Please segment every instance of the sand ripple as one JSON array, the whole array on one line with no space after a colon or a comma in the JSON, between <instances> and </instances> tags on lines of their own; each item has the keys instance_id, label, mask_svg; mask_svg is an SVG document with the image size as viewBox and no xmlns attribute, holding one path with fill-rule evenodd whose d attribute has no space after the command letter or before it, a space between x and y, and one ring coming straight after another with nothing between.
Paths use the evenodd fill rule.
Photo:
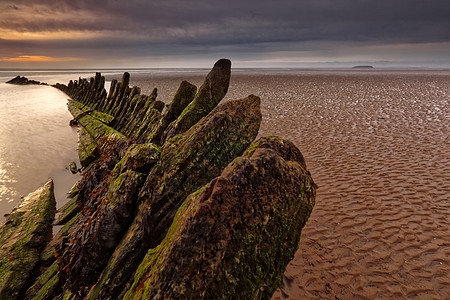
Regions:
<instances>
[{"instance_id":1,"label":"sand ripple","mask_svg":"<svg viewBox=\"0 0 450 300\"><path fill-rule=\"evenodd\" d=\"M251 80L235 77L233 90L254 90L255 85L263 100L264 117L261 135L273 133L286 136L294 141L304 154L312 174L319 186L317 204L309 221L303 231L300 249L286 271L282 290L276 292L273 299L353 299L439 297L450 296L450 131L450 74L370 73L337 73L322 75L312 74L256 77Z\"/></svg>"},{"instance_id":2,"label":"sand ripple","mask_svg":"<svg viewBox=\"0 0 450 300\"><path fill-rule=\"evenodd\" d=\"M303 71L290 74L257 73L241 75L234 72L227 99L242 98L250 92L262 97L263 123L259 135L274 134L289 138L296 143L304 155L314 179L319 186L317 202L312 215L303 231L299 251L286 270L282 288L277 291L272 299L361 299L442 298L450 296L450 228L450 71L389 71ZM201 76L190 80L196 84L201 84ZM169 88L174 91L179 81Z\"/></svg>"},{"instance_id":3,"label":"sand ripple","mask_svg":"<svg viewBox=\"0 0 450 300\"><path fill-rule=\"evenodd\" d=\"M449 135L450 97L449 76L398 76L382 74L369 76L331 76L327 78L298 78L296 98L286 101L286 117L279 121L274 113L273 121L282 133L288 133L304 153L314 178L320 187L316 207L303 233L300 249L285 273L284 296L294 299L328 299L332 298L355 299L437 297L450 296L450 177ZM284 298L279 290L273 299ZM288 132L283 131L285 121L289 123Z\"/></svg>"}]
</instances>

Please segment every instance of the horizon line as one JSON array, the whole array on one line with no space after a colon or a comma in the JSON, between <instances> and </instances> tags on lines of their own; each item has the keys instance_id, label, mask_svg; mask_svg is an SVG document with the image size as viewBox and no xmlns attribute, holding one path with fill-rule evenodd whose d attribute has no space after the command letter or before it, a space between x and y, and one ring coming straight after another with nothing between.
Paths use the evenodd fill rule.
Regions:
<instances>
[{"instance_id":1,"label":"horizon line","mask_svg":"<svg viewBox=\"0 0 450 300\"><path fill-rule=\"evenodd\" d=\"M305 67L295 66L291 67L285 66L271 66L263 67L265 66L255 67L231 67L236 70L243 69L277 69L290 70L313 69L343 69L366 70L395 69L430 69L441 70L450 69L450 66L436 67L438 66L384 66L362 65L354 65L350 66L303 66ZM120 70L189 70L187 69L196 70L207 70L211 68L205 67L120 67L116 68L112 67L102 67L94 68L88 67L86 68L0 68L0 71L83 71L90 70L88 71L103 70L109 71ZM357 68L362 66L364 68Z\"/></svg>"}]
</instances>

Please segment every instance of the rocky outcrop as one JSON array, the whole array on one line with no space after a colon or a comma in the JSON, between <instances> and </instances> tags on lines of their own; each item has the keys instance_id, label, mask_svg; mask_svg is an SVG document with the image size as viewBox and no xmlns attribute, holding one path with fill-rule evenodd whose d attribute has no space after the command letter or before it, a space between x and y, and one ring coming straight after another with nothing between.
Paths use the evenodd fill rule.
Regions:
<instances>
[{"instance_id":1,"label":"rocky outcrop","mask_svg":"<svg viewBox=\"0 0 450 300\"><path fill-rule=\"evenodd\" d=\"M20 203L16 206L6 220L0 227L0 299L10 300L13 299L20 299L27 282L32 274L34 268L40 260L40 255L42 250L51 238L52 228L52 224L55 214L55 200L53 192L53 182L49 181L44 186L22 199Z\"/></svg>"},{"instance_id":2,"label":"rocky outcrop","mask_svg":"<svg viewBox=\"0 0 450 300\"><path fill-rule=\"evenodd\" d=\"M14 78L6 82L6 83L10 84L23 85L47 85L46 83L42 83L38 81L33 80L29 80L29 79L23 76L23 77L19 75Z\"/></svg>"},{"instance_id":3,"label":"rocky outcrop","mask_svg":"<svg viewBox=\"0 0 450 300\"><path fill-rule=\"evenodd\" d=\"M54 85L71 96L68 106L74 118L71 124L80 126L79 151L83 177L69 192L70 201L59 211L57 222L63 228L45 247L40 257L40 268L35 270L34 279L23 285L19 292L27 299L98 299L127 298L200 299L269 298L280 283L285 266L292 258L298 246L301 231L314 205L316 187L308 171L302 154L290 141L275 137L265 137L255 141L262 118L259 98L253 95L219 104L227 92L230 79L231 61L223 59L216 63L200 88L183 81L166 110L165 104L157 100L157 88L149 96L141 94L140 87L129 87L130 74L125 72L121 81L113 80L108 94L104 88L105 78L98 72L93 78L70 81L68 85Z\"/></svg>"}]
</instances>

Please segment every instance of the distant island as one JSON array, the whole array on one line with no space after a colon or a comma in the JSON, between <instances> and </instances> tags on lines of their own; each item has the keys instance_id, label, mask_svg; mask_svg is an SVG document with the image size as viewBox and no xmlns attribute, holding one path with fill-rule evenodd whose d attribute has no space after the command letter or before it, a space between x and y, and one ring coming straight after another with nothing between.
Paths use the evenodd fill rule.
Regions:
<instances>
[{"instance_id":1,"label":"distant island","mask_svg":"<svg viewBox=\"0 0 450 300\"><path fill-rule=\"evenodd\" d=\"M375 67L368 65L360 65L356 66L352 67L352 68L357 69L372 69Z\"/></svg>"},{"instance_id":2,"label":"distant island","mask_svg":"<svg viewBox=\"0 0 450 300\"><path fill-rule=\"evenodd\" d=\"M38 81L33 80L29 80L29 79L23 76L23 77L18 75L14 78L6 82L7 83L11 84L24 85L47 85L46 83L42 83Z\"/></svg>"}]
</instances>

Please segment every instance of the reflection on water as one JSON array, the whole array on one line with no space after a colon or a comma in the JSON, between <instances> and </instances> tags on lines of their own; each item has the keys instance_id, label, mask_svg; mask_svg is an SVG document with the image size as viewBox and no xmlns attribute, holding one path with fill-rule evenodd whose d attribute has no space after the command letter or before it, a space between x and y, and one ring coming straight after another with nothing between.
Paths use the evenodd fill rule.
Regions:
<instances>
[{"instance_id":1,"label":"reflection on water","mask_svg":"<svg viewBox=\"0 0 450 300\"><path fill-rule=\"evenodd\" d=\"M3 214L7 213L15 206L22 196L26 195L39 187L51 177L58 173L58 178L53 179L57 181L64 180L64 176L74 177L67 171L60 175L59 171L64 169L70 162L76 158L76 147L77 135L76 130L69 127L68 122L72 118L66 107L67 95L49 86L23 86L9 85L2 82L6 81L1 79L0 88L0 220L4 219Z\"/></svg>"},{"instance_id":2,"label":"reflection on water","mask_svg":"<svg viewBox=\"0 0 450 300\"><path fill-rule=\"evenodd\" d=\"M12 165L8 163L1 160L0 161L0 201L5 200L9 202L13 202L13 198L8 197L9 193L10 195L7 185L11 183L12 183L16 182L10 178L7 173L6 169Z\"/></svg>"}]
</instances>

